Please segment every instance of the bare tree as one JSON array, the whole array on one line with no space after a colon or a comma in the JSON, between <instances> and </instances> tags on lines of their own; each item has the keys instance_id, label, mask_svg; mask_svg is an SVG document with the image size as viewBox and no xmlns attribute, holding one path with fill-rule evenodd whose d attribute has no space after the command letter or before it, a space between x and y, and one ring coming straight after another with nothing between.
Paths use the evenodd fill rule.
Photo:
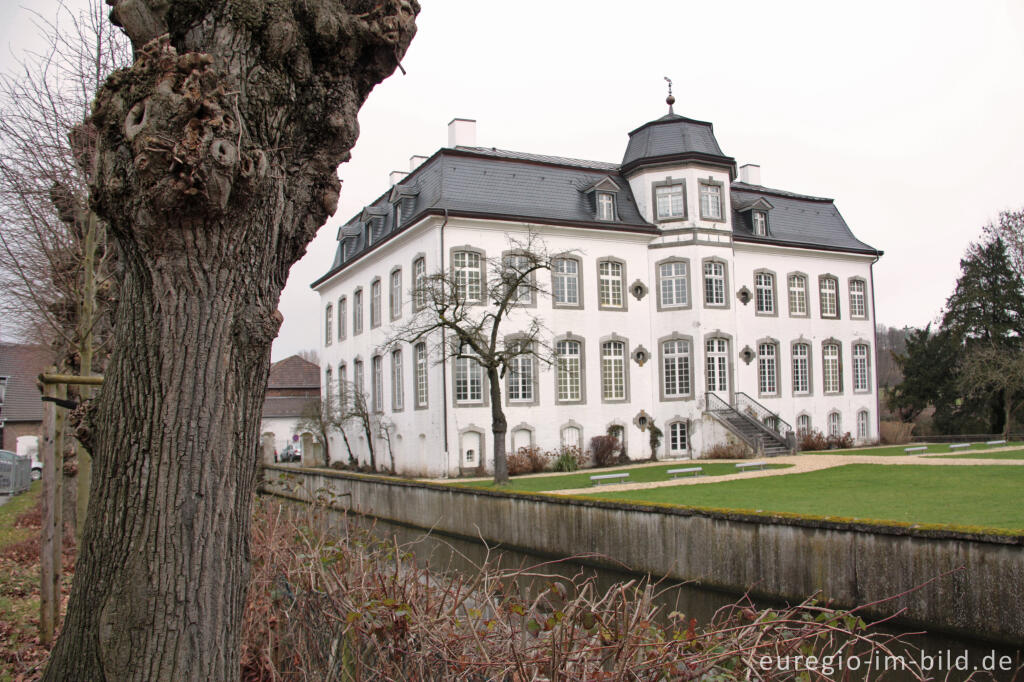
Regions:
<instances>
[{"instance_id":1,"label":"bare tree","mask_svg":"<svg viewBox=\"0 0 1024 682\"><path fill-rule=\"evenodd\" d=\"M988 398L994 395L1001 395L1004 415L1003 437L1008 439L1011 428L1012 418L1024 404L1024 350L1018 348L1010 349L993 344L969 348L961 360L957 382L964 397Z\"/></svg>"},{"instance_id":2,"label":"bare tree","mask_svg":"<svg viewBox=\"0 0 1024 682\"><path fill-rule=\"evenodd\" d=\"M122 270L114 347L102 390L78 429L95 456L91 500L65 623L46 670L44 680L239 679L239 635L249 575L250 514L257 473L259 426L270 362L270 347L282 320L276 308L289 271L323 223L336 211L340 188L336 167L348 159L358 134L357 112L374 86L393 72L415 33L416 0L282 0L267 3L232 0L110 0L112 22L123 27L134 48L134 65L110 75L97 95L90 120L98 134L89 202L117 242Z\"/></svg>"},{"instance_id":3,"label":"bare tree","mask_svg":"<svg viewBox=\"0 0 1024 682\"><path fill-rule=\"evenodd\" d=\"M297 433L307 432L315 434L323 444L324 466L329 466L331 461L329 435L334 431L337 418L335 405L329 391L326 398L314 398L308 401L303 408L302 413L295 427Z\"/></svg>"},{"instance_id":4,"label":"bare tree","mask_svg":"<svg viewBox=\"0 0 1024 682\"><path fill-rule=\"evenodd\" d=\"M319 353L317 349L309 348L311 349L300 350L296 355L305 360L314 364L319 365Z\"/></svg>"},{"instance_id":5,"label":"bare tree","mask_svg":"<svg viewBox=\"0 0 1024 682\"><path fill-rule=\"evenodd\" d=\"M0 237L0 313L22 339L53 345L60 370L88 375L103 369L111 340L117 295L114 252L107 240L106 225L88 206L88 185L91 180L97 139L95 127L88 122L91 102L108 73L131 62L126 38L105 20L102 0L90 0L86 10L77 14L62 4L54 21L37 16L46 49L21 59L17 73L0 74L0 209L5 217ZM90 482L91 460L84 448L78 447L76 530L82 531Z\"/></svg>"},{"instance_id":6,"label":"bare tree","mask_svg":"<svg viewBox=\"0 0 1024 682\"><path fill-rule=\"evenodd\" d=\"M531 231L523 240L509 239L510 248L503 257L488 259L486 265L487 281L472 282L458 269L433 273L412 288L415 312L408 322L392 330L388 344L429 342L433 345L434 356L444 362L450 359L478 364L487 379L494 443L494 475L496 484L507 483L506 439L507 422L502 405L501 382L517 357L532 356L550 362L550 346L543 341L543 324L539 318L526 313L523 304L547 292L538 284L536 273L541 270L550 270L552 258L542 240ZM514 334L501 335L510 323Z\"/></svg>"},{"instance_id":7,"label":"bare tree","mask_svg":"<svg viewBox=\"0 0 1024 682\"><path fill-rule=\"evenodd\" d=\"M352 425L361 432L367 444L369 459L369 466L373 471L377 471L375 439L380 430L380 423L381 415L373 411L367 395L357 385L350 383L340 385L340 395L339 408L336 414L335 428L340 432L349 451L349 459L351 464L357 460L346 430Z\"/></svg>"},{"instance_id":8,"label":"bare tree","mask_svg":"<svg viewBox=\"0 0 1024 682\"><path fill-rule=\"evenodd\" d=\"M1000 212L997 223L990 223L983 228L983 239L992 240L999 238L1004 242L1009 259L1017 271L1024 273L1024 209L1020 210Z\"/></svg>"}]
</instances>

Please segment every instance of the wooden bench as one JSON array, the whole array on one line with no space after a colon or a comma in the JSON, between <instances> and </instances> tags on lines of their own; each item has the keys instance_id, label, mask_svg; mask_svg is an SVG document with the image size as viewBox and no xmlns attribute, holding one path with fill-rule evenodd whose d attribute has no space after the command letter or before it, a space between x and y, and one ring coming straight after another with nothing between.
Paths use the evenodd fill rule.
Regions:
<instances>
[{"instance_id":1,"label":"wooden bench","mask_svg":"<svg viewBox=\"0 0 1024 682\"><path fill-rule=\"evenodd\" d=\"M919 446L904 448L904 452L908 453L926 451L928 446Z\"/></svg>"},{"instance_id":2,"label":"wooden bench","mask_svg":"<svg viewBox=\"0 0 1024 682\"><path fill-rule=\"evenodd\" d=\"M688 468L682 468L670 469L665 472L674 478L681 474L690 474L696 476L703 475L703 471L702 467L692 467Z\"/></svg>"},{"instance_id":3,"label":"wooden bench","mask_svg":"<svg viewBox=\"0 0 1024 682\"><path fill-rule=\"evenodd\" d=\"M621 481L628 479L630 473L619 473L615 474L607 474L590 476L590 480L592 481L592 485L595 484L599 485L604 482Z\"/></svg>"},{"instance_id":4,"label":"wooden bench","mask_svg":"<svg viewBox=\"0 0 1024 682\"><path fill-rule=\"evenodd\" d=\"M987 440L986 445L1004 445L1008 442L1005 440L991 440L993 441L988 441Z\"/></svg>"},{"instance_id":5,"label":"wooden bench","mask_svg":"<svg viewBox=\"0 0 1024 682\"><path fill-rule=\"evenodd\" d=\"M950 444L949 447L950 450L970 447L973 443L956 443L954 444Z\"/></svg>"},{"instance_id":6,"label":"wooden bench","mask_svg":"<svg viewBox=\"0 0 1024 682\"><path fill-rule=\"evenodd\" d=\"M749 469L756 468L760 470L763 470L767 462L759 461L743 463L738 463L735 465L737 469L741 470L741 471Z\"/></svg>"}]
</instances>

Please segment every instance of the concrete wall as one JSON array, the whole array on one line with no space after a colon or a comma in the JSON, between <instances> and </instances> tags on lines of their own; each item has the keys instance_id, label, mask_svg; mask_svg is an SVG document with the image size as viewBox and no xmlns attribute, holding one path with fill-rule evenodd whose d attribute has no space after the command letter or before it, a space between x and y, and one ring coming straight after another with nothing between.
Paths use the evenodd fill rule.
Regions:
<instances>
[{"instance_id":1,"label":"concrete wall","mask_svg":"<svg viewBox=\"0 0 1024 682\"><path fill-rule=\"evenodd\" d=\"M485 539L514 549L559 556L592 552L626 560L634 571L696 581L703 586L799 601L815 593L841 607L854 607L927 586L874 607L874 615L888 615L905 608L904 620L915 625L1009 643L1024 641L1024 583L1024 536L990 536L892 526L876 526L821 520L757 516L512 493L460 489L449 486L319 470L305 471L282 467L266 467L268 491L308 499L319 490L352 495L334 498L342 508L400 523L464 537Z\"/></svg>"}]
</instances>

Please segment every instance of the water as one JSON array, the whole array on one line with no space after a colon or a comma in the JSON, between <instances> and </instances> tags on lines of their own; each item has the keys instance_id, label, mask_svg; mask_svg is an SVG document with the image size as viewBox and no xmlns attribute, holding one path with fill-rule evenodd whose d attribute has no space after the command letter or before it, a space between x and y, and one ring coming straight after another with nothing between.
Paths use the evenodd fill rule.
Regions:
<instances>
[{"instance_id":1,"label":"water","mask_svg":"<svg viewBox=\"0 0 1024 682\"><path fill-rule=\"evenodd\" d=\"M524 598L530 598L546 588L552 579L582 577L591 578L599 590L606 591L615 585L634 580L651 581L656 595L654 600L664 614L679 612L697 620L698 625L708 623L719 609L735 604L745 596L684 583L654 579L631 572L625 564L621 571L590 565L585 557L568 558L544 556L487 545L481 540L469 540L362 516L334 513L333 519L340 527L347 520L358 527L371 528L379 538L395 541L414 556L418 564L427 566L433 571L458 572L471 577L484 562L502 569L533 568L516 582ZM1014 670L1024 662L1024 649L936 632L917 634L921 630L888 623L878 629L884 632L903 635L912 648L903 648L899 652L930 668L929 674L936 680L1024 680L1024 674L1014 678L1011 671L998 669L1001 663L1011 662ZM969 677L972 671L986 669L989 663L995 664L996 671L990 676ZM761 598L755 605L762 608L783 607L785 603ZM888 674L884 679L911 680L910 675ZM851 672L849 679L858 679L862 672ZM967 670L958 670L966 664Z\"/></svg>"}]
</instances>

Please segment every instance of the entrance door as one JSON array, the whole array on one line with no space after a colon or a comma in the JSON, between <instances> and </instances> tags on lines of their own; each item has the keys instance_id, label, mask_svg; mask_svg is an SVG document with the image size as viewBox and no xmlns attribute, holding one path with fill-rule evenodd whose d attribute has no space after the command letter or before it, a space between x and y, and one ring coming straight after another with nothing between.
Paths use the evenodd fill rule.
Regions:
<instances>
[{"instance_id":1,"label":"entrance door","mask_svg":"<svg viewBox=\"0 0 1024 682\"><path fill-rule=\"evenodd\" d=\"M706 341L706 373L707 391L715 395L729 405L730 401L730 393L728 367L729 359L729 340L722 338L711 338Z\"/></svg>"}]
</instances>

